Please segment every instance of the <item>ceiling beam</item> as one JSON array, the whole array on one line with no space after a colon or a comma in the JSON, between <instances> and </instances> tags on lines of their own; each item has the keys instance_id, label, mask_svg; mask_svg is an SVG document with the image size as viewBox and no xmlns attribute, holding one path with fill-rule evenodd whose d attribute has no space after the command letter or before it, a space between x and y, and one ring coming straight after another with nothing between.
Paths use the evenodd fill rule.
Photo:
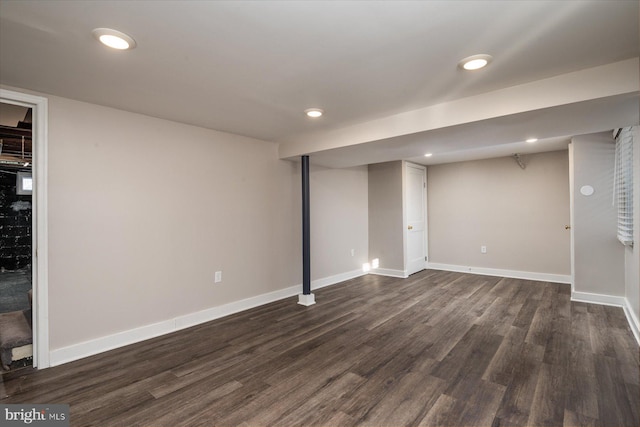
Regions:
<instances>
[{"instance_id":1,"label":"ceiling beam","mask_svg":"<svg viewBox=\"0 0 640 427\"><path fill-rule=\"evenodd\" d=\"M331 131L301 134L279 144L279 155L283 160L333 149L342 148L421 133L465 124L565 105L626 94L636 94L640 91L639 70L639 58L632 58L627 60L570 73L457 100L443 103Z\"/></svg>"}]
</instances>

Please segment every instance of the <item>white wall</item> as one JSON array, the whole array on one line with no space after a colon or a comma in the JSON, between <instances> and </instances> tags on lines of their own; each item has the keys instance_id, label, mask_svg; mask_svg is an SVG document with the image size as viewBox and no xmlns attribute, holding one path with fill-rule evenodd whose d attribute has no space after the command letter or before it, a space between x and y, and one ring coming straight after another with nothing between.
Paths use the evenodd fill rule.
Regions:
<instances>
[{"instance_id":1,"label":"white wall","mask_svg":"<svg viewBox=\"0 0 640 427\"><path fill-rule=\"evenodd\" d=\"M570 233L564 228L569 222L569 180L567 151L560 151L521 156L527 168L522 170L513 158L509 157L429 166L427 184L430 263L457 266L468 266L474 268L503 270L513 272L528 272L564 276L570 275ZM487 247L487 254L482 254L480 249L483 245Z\"/></svg>"},{"instance_id":2,"label":"white wall","mask_svg":"<svg viewBox=\"0 0 640 427\"><path fill-rule=\"evenodd\" d=\"M369 254L371 259L379 259L379 268L386 270L404 271L403 211L403 165L402 161L395 161L369 165Z\"/></svg>"},{"instance_id":3,"label":"white wall","mask_svg":"<svg viewBox=\"0 0 640 427\"><path fill-rule=\"evenodd\" d=\"M277 145L56 97L49 97L49 290L50 336L52 349L168 319L297 284L300 280L299 229L294 226L299 215L291 189L295 176L295 165L277 159ZM213 285L213 277L215 270L223 270L223 283Z\"/></svg>"},{"instance_id":4,"label":"white wall","mask_svg":"<svg viewBox=\"0 0 640 427\"><path fill-rule=\"evenodd\" d=\"M311 273L312 281L351 272L351 274L362 274L362 265L368 260L368 174L366 166L343 169L330 169L312 164L310 168L311 250ZM355 253L351 255L352 248Z\"/></svg>"},{"instance_id":5,"label":"white wall","mask_svg":"<svg viewBox=\"0 0 640 427\"><path fill-rule=\"evenodd\" d=\"M301 292L301 190L299 165L278 159L276 144L24 90L49 99L49 205L49 331L53 365L171 330L175 326L207 320L207 316L230 312L260 301L265 294L273 299ZM313 234L312 273L315 280L347 275L359 270L367 254L367 168L336 170L315 168L311 169ZM223 270L223 283L213 284L214 271Z\"/></svg>"},{"instance_id":6,"label":"white wall","mask_svg":"<svg viewBox=\"0 0 640 427\"><path fill-rule=\"evenodd\" d=\"M615 146L611 132L585 135L572 138L573 153L574 213L573 223L575 264L574 292L589 293L623 297L625 293L624 264L624 247L616 238L617 211L612 202ZM585 185L590 185L596 190L592 196L585 196L580 193L580 188Z\"/></svg>"}]
</instances>

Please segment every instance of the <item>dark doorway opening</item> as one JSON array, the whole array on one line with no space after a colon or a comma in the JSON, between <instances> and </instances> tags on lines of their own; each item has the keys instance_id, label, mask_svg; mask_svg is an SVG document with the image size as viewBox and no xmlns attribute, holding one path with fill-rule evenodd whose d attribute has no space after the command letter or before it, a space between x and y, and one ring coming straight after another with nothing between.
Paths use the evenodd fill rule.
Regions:
<instances>
[{"instance_id":1,"label":"dark doorway opening","mask_svg":"<svg viewBox=\"0 0 640 427\"><path fill-rule=\"evenodd\" d=\"M33 356L32 305L32 253L33 249L32 202L33 181L32 176L32 108L0 103L0 359L3 370L14 369L32 364Z\"/></svg>"}]
</instances>

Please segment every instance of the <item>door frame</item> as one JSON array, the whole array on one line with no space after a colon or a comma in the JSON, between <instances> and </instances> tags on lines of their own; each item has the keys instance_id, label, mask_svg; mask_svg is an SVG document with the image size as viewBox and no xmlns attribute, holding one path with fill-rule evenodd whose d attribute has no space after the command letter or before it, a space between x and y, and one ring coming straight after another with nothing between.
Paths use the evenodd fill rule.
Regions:
<instances>
[{"instance_id":1,"label":"door frame","mask_svg":"<svg viewBox=\"0 0 640 427\"><path fill-rule=\"evenodd\" d=\"M406 161L402 161L403 201L403 253L404 273L407 278L409 274L408 268L408 232L407 205L408 201L407 178L407 168L410 167L422 170L424 175L423 195L424 207L424 240L423 244L425 260L423 266L425 270L428 266L429 253L428 240L428 214L427 210L428 206L426 185L427 181L427 170L426 166Z\"/></svg>"},{"instance_id":2,"label":"door frame","mask_svg":"<svg viewBox=\"0 0 640 427\"><path fill-rule=\"evenodd\" d=\"M48 183L48 99L43 97L4 89L0 89L0 101L4 103L23 106L32 108L33 151L32 166L33 182L32 205L32 255L33 323L33 366L40 369L50 367L48 307Z\"/></svg>"},{"instance_id":3,"label":"door frame","mask_svg":"<svg viewBox=\"0 0 640 427\"><path fill-rule=\"evenodd\" d=\"M569 171L569 202L570 216L569 220L570 232L570 281L572 297L575 292L575 237L573 223L574 225L574 199L575 195L574 186L574 146L571 140L568 145Z\"/></svg>"}]
</instances>

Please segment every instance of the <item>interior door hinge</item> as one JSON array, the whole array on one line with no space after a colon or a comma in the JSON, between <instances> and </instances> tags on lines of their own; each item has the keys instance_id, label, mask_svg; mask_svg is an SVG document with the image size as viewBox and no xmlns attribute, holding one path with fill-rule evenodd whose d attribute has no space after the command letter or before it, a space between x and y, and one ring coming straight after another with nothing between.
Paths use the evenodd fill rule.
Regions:
<instances>
[{"instance_id":1,"label":"interior door hinge","mask_svg":"<svg viewBox=\"0 0 640 427\"><path fill-rule=\"evenodd\" d=\"M425 261L428 261L428 257L426 255L425 257Z\"/></svg>"}]
</instances>

